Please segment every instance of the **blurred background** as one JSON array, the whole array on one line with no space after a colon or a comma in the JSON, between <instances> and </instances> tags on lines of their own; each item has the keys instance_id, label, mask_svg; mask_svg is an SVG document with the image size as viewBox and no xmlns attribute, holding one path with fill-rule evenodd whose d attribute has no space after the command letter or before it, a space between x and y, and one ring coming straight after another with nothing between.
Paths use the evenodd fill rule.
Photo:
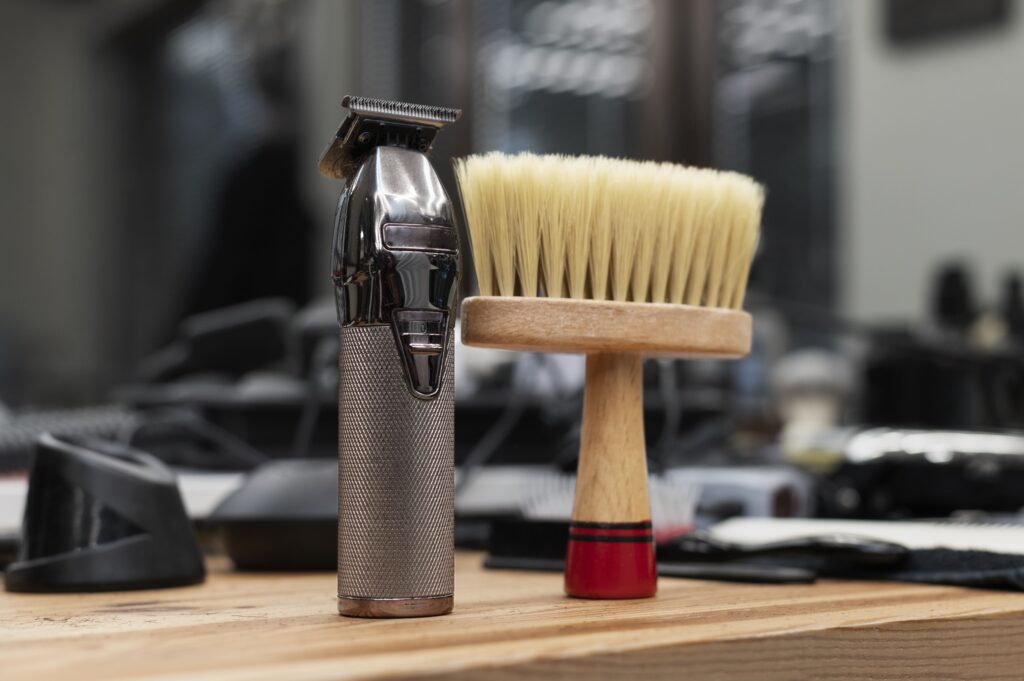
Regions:
<instances>
[{"instance_id":1,"label":"blurred background","mask_svg":"<svg viewBox=\"0 0 1024 681\"><path fill-rule=\"evenodd\" d=\"M8 0L0 5L0 471L24 471L35 435L44 430L114 437L146 447L180 468L244 471L268 459L336 455L336 333L328 258L339 184L317 174L317 158L342 119L341 98L348 93L460 107L464 117L439 136L434 162L452 193L451 157L491 150L602 154L729 168L753 175L769 190L747 307L755 317L755 350L741 363L648 361L645 371L648 450L655 472L682 470L701 493L700 514L940 516L965 508L1007 512L1024 506L1015 470L1024 470L1024 441L1013 434L1024 425L1024 210L1018 193L1024 173L1024 18L1011 0ZM480 471L545 465L571 472L578 440L582 360L458 349L457 442L462 515L488 515L495 496ZM934 485L909 484L924 474L936 476ZM467 260L464 294L474 287Z\"/></svg>"}]
</instances>

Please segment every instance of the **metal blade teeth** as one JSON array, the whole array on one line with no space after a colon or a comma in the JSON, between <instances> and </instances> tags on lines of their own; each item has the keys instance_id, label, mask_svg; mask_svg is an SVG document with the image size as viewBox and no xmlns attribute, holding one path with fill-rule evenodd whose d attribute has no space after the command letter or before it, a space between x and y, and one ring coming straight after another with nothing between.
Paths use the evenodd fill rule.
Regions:
<instances>
[{"instance_id":1,"label":"metal blade teeth","mask_svg":"<svg viewBox=\"0 0 1024 681\"><path fill-rule=\"evenodd\" d=\"M356 96L348 96L342 101L343 106L358 114L373 114L434 121L441 123L452 123L456 121L461 113L461 110L447 107L416 104L375 98Z\"/></svg>"}]
</instances>

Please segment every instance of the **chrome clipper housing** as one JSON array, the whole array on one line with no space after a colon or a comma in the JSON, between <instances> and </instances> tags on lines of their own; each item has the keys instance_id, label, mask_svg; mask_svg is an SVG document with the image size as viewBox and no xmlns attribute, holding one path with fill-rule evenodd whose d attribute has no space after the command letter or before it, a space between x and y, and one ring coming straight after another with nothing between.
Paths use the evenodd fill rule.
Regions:
<instances>
[{"instance_id":1,"label":"chrome clipper housing","mask_svg":"<svg viewBox=\"0 0 1024 681\"><path fill-rule=\"evenodd\" d=\"M342 103L351 110L319 162L322 173L346 180L336 219L332 263L340 331L339 380L339 459L338 610L342 615L366 617L414 617L445 614L453 608L454 572L453 543L454 521L454 328L460 263L458 236L452 204L426 156L440 127L458 118L457 110L347 96Z\"/></svg>"},{"instance_id":2,"label":"chrome clipper housing","mask_svg":"<svg viewBox=\"0 0 1024 681\"><path fill-rule=\"evenodd\" d=\"M390 324L411 392L418 398L429 399L438 394L448 340L453 329L460 264L458 234L451 202L427 158L439 128L458 119L460 110L348 96L342 102L351 111L320 160L321 173L348 181L339 203L333 250L332 271L341 326Z\"/></svg>"}]
</instances>

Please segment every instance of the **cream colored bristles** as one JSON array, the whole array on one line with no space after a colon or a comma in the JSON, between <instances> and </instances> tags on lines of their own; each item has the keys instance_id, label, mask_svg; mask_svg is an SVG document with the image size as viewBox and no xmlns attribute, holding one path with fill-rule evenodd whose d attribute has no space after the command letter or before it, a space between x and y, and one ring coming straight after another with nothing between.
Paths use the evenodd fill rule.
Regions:
<instances>
[{"instance_id":1,"label":"cream colored bristles","mask_svg":"<svg viewBox=\"0 0 1024 681\"><path fill-rule=\"evenodd\" d=\"M642 195L643 187L640 164L631 164L620 168L614 168L606 192L610 206L610 220L612 232L611 255L611 265L609 273L609 280L612 300L625 301L629 299L629 293L637 247L644 226L629 218L626 212L629 207L637 207L636 199Z\"/></svg>"},{"instance_id":2,"label":"cream colored bristles","mask_svg":"<svg viewBox=\"0 0 1024 681\"><path fill-rule=\"evenodd\" d=\"M587 285L594 219L592 213L597 200L596 193L598 189L595 182L570 182L563 192L566 201L563 205L564 214L567 221L566 248L566 279L568 298L587 298ZM577 158L570 161L573 174L591 175L592 159L584 158Z\"/></svg>"},{"instance_id":3,"label":"cream colored bristles","mask_svg":"<svg viewBox=\"0 0 1024 681\"><path fill-rule=\"evenodd\" d=\"M679 230L675 228L658 229L654 242L649 298L651 302L662 303L668 302L669 290L669 276L672 269L675 248ZM660 171L666 178L666 188L664 202L660 204L661 215L659 219L663 224L673 225L678 223L678 217L682 212L685 193L676 189L675 184L676 175L675 167L667 164L660 167Z\"/></svg>"},{"instance_id":4,"label":"cream colored bristles","mask_svg":"<svg viewBox=\"0 0 1024 681\"><path fill-rule=\"evenodd\" d=\"M540 281L541 217L542 213L539 195L536 188L539 181L537 177L539 165L533 155L514 156L513 163L506 169L510 177L510 193L512 200L509 206L508 219L513 226L516 254L516 272L519 282L519 295L530 297L537 296L540 290Z\"/></svg>"},{"instance_id":5,"label":"cream colored bristles","mask_svg":"<svg viewBox=\"0 0 1024 681\"><path fill-rule=\"evenodd\" d=\"M576 187L567 171L572 160L554 156L540 156L538 160L538 166L533 189L539 209L541 255L540 260L544 295L551 297L563 297L565 290L567 239L573 214L572 193Z\"/></svg>"},{"instance_id":6,"label":"cream colored bristles","mask_svg":"<svg viewBox=\"0 0 1024 681\"><path fill-rule=\"evenodd\" d=\"M595 204L591 211L591 239L588 260L590 297L599 300L606 300L610 297L609 282L613 232L611 201L601 198L608 197L611 183L611 174L609 166L603 159L591 159L588 177L595 199Z\"/></svg>"},{"instance_id":7,"label":"cream colored bristles","mask_svg":"<svg viewBox=\"0 0 1024 681\"><path fill-rule=\"evenodd\" d=\"M492 233L488 224L494 212L487 203L486 194L497 184L491 176L495 169L495 165L479 155L455 161L455 169L464 211L467 217L467 227L472 245L475 252L474 262L477 282L481 295L494 295L494 280L491 250Z\"/></svg>"},{"instance_id":8,"label":"cream colored bristles","mask_svg":"<svg viewBox=\"0 0 1024 681\"><path fill-rule=\"evenodd\" d=\"M737 211L737 219L740 225L740 235L730 262L733 268L728 279L735 284L728 302L730 308L741 309L744 301L750 270L759 239L760 227L760 218L764 201L764 191L761 186L749 181L742 184L746 196L742 199L746 205L752 206L749 211Z\"/></svg>"},{"instance_id":9,"label":"cream colored bristles","mask_svg":"<svg viewBox=\"0 0 1024 681\"><path fill-rule=\"evenodd\" d=\"M701 200L695 202L691 228L693 232L691 239L691 252L689 258L689 266L685 272L686 282L682 303L690 305L700 305L705 298L705 284L708 279L713 232L712 226L720 217L718 205L722 188L714 181L714 177L700 174L694 178L698 181L695 188Z\"/></svg>"},{"instance_id":10,"label":"cream colored bristles","mask_svg":"<svg viewBox=\"0 0 1024 681\"><path fill-rule=\"evenodd\" d=\"M627 300L642 302L648 302L655 248L660 233L665 230L663 210L666 204L667 192L660 168L656 164L644 163L639 166L634 177L634 185L629 195L622 203L624 208L633 204L632 196L647 196L648 200L631 206L630 211L635 212L631 219L637 233L630 277L630 294ZM643 186L654 178L654 184L648 187ZM622 215L623 222L628 219L628 215Z\"/></svg>"},{"instance_id":11,"label":"cream colored bristles","mask_svg":"<svg viewBox=\"0 0 1024 681\"><path fill-rule=\"evenodd\" d=\"M515 294L514 285L516 269L515 257L516 253L516 224L507 218L493 222L491 228L490 249L495 282L498 295L511 296ZM491 192L486 195L487 203L494 214L510 216L516 211L512 203L512 196L507 192ZM494 167L493 180L510 187L519 175L503 165L498 165Z\"/></svg>"},{"instance_id":12,"label":"cream colored bristles","mask_svg":"<svg viewBox=\"0 0 1024 681\"><path fill-rule=\"evenodd\" d=\"M678 203L678 211L673 230L674 235L673 239L668 280L668 303L680 304L684 302L694 251L695 238L698 231L694 225L702 202L696 199L704 190L707 179L706 173L697 172L693 173L676 171L672 180L673 187L672 194Z\"/></svg>"},{"instance_id":13,"label":"cream colored bristles","mask_svg":"<svg viewBox=\"0 0 1024 681\"><path fill-rule=\"evenodd\" d=\"M524 155L515 156L494 153L458 160L456 167L481 295L535 295L697 305L728 308L741 308L757 240L764 194L761 186L748 177L734 173L654 163L603 158Z\"/></svg>"}]
</instances>

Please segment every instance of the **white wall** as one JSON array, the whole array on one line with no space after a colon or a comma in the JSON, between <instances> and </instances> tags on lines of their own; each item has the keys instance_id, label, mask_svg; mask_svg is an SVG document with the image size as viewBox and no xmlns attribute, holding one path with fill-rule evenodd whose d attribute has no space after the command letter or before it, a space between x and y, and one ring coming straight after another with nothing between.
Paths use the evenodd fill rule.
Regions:
<instances>
[{"instance_id":1,"label":"white wall","mask_svg":"<svg viewBox=\"0 0 1024 681\"><path fill-rule=\"evenodd\" d=\"M1010 26L904 48L887 45L882 23L883 4L878 0L843 0L845 40L840 52L840 205L842 284L845 313L857 319L921 318L927 305L929 276L936 264L950 257L962 257L974 266L979 292L991 301L1003 272L1012 266L1024 269L1024 27L1023 6L1017 6Z\"/></svg>"}]
</instances>

